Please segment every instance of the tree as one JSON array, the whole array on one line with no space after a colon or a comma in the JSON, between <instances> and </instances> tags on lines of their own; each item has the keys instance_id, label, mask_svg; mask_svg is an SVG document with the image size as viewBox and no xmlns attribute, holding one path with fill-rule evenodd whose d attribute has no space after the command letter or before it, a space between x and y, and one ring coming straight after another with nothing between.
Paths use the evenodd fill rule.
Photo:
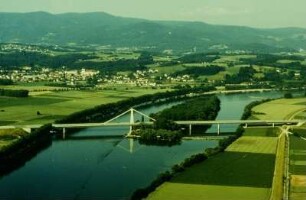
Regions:
<instances>
[{"instance_id":1,"label":"tree","mask_svg":"<svg viewBox=\"0 0 306 200\"><path fill-rule=\"evenodd\" d=\"M288 98L293 98L293 97L292 93L288 92L284 94L284 98L290 99Z\"/></svg>"},{"instance_id":2,"label":"tree","mask_svg":"<svg viewBox=\"0 0 306 200\"><path fill-rule=\"evenodd\" d=\"M143 67L143 66L154 63L154 62L153 58L151 54L147 52L142 52L138 58L138 60L137 58L139 66Z\"/></svg>"}]
</instances>

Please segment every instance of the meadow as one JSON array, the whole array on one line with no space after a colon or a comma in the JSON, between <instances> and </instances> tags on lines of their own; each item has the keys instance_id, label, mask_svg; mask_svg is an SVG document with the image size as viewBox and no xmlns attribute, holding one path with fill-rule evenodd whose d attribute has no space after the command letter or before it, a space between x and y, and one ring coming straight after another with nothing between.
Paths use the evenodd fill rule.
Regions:
<instances>
[{"instance_id":1,"label":"meadow","mask_svg":"<svg viewBox=\"0 0 306 200\"><path fill-rule=\"evenodd\" d=\"M306 195L306 145L306 141L303 139L295 135L290 135L289 140L289 167L290 179L289 198L292 200L300 200L305 199ZM297 98L295 99L281 99L268 102L255 107L253 110L256 113L262 113L260 114L254 114L253 118L264 119L288 119L292 118L297 119L305 119L306 114L306 98ZM290 132L297 133L305 138L306 138L306 131L305 126L299 128L293 127ZM251 134L250 129L246 130ZM265 131L267 135L270 131ZM281 188L281 184L275 183L280 185Z\"/></svg>"},{"instance_id":2,"label":"meadow","mask_svg":"<svg viewBox=\"0 0 306 200\"><path fill-rule=\"evenodd\" d=\"M289 152L290 160L289 171L291 175L290 184L290 199L295 200L301 200L305 199L306 195L306 141L297 136L291 135L290 138L290 154ZM294 132L298 132L301 136L306 137L306 130L304 129L296 129L292 131Z\"/></svg>"},{"instance_id":3,"label":"meadow","mask_svg":"<svg viewBox=\"0 0 306 200\"><path fill-rule=\"evenodd\" d=\"M99 105L114 102L133 97L165 91L158 89L154 90L148 89L131 89L119 88L115 90L100 90L84 91L80 90L64 91L53 91L31 92L29 97L27 98L0 97L0 125L17 124L43 124L52 122L72 113L93 107Z\"/></svg>"},{"instance_id":4,"label":"meadow","mask_svg":"<svg viewBox=\"0 0 306 200\"><path fill-rule=\"evenodd\" d=\"M245 130L244 135L247 136L261 136L270 137L274 137L278 136L279 132L279 128L275 127L247 127L249 128L245 128Z\"/></svg>"},{"instance_id":5,"label":"meadow","mask_svg":"<svg viewBox=\"0 0 306 200\"><path fill-rule=\"evenodd\" d=\"M223 153L220 153L199 164L197 164L187 169L182 173L175 177L170 181L163 184L154 192L149 197L149 199L221 199L231 199L235 200L256 199L269 199L274 169L275 154L277 142L277 138L273 137L261 137L243 136L230 145Z\"/></svg>"},{"instance_id":6,"label":"meadow","mask_svg":"<svg viewBox=\"0 0 306 200\"><path fill-rule=\"evenodd\" d=\"M269 120L276 119L274 120L283 119L290 119L293 115L306 109L306 99L304 96L303 98L285 99L279 99L268 102L265 103L257 106L252 109L254 111L253 116L253 118L258 119L265 120ZM260 114L255 114L258 113Z\"/></svg>"}]
</instances>

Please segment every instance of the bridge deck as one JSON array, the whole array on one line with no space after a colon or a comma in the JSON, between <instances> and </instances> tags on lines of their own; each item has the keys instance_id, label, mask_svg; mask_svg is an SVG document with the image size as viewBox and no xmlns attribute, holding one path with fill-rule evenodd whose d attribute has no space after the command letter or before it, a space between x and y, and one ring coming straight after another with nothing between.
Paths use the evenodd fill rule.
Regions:
<instances>
[{"instance_id":1,"label":"bridge deck","mask_svg":"<svg viewBox=\"0 0 306 200\"><path fill-rule=\"evenodd\" d=\"M180 125L203 125L224 124L246 124L250 125L263 124L288 124L292 125L293 124L306 123L306 120L216 120L212 121L176 121L174 122ZM127 122L109 122L107 123L82 123L60 124L53 124L51 125L55 128L83 128L94 127L115 126L128 126L147 125L151 125L154 123L152 122L137 122L133 123ZM40 124L37 124L35 125L16 125L0 126L0 129L5 129L24 128L38 128L44 125Z\"/></svg>"},{"instance_id":2,"label":"bridge deck","mask_svg":"<svg viewBox=\"0 0 306 200\"><path fill-rule=\"evenodd\" d=\"M174 121L178 124L183 125L201 125L220 124L251 124L249 125L255 124L253 125L260 124L297 124L302 122L304 121L298 120L215 120L213 121Z\"/></svg>"}]
</instances>

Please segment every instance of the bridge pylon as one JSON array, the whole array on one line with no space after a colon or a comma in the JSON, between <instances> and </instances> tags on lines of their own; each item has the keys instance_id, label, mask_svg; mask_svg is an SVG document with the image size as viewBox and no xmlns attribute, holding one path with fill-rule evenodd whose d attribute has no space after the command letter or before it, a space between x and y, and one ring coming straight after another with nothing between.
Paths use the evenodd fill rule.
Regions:
<instances>
[{"instance_id":1,"label":"bridge pylon","mask_svg":"<svg viewBox=\"0 0 306 200\"><path fill-rule=\"evenodd\" d=\"M131 136L132 131L133 127L134 124L135 126L135 113L136 113L143 117L144 118L154 121L156 121L155 119L141 112L134 109L135 108L130 108L130 109L120 114L109 120L103 123L105 123L106 124L111 122L129 113L130 113L130 117L129 124L130 122L129 134L128 132L127 136Z\"/></svg>"}]
</instances>

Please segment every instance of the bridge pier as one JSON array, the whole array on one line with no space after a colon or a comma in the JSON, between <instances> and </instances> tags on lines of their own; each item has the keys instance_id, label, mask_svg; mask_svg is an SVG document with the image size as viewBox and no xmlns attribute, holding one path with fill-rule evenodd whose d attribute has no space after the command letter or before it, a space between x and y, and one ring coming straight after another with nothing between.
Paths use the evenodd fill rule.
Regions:
<instances>
[{"instance_id":1,"label":"bridge pier","mask_svg":"<svg viewBox=\"0 0 306 200\"><path fill-rule=\"evenodd\" d=\"M63 139L65 139L66 135L66 128L63 128Z\"/></svg>"},{"instance_id":2,"label":"bridge pier","mask_svg":"<svg viewBox=\"0 0 306 200\"><path fill-rule=\"evenodd\" d=\"M192 126L193 125L189 124L189 133L190 137L192 133Z\"/></svg>"},{"instance_id":3,"label":"bridge pier","mask_svg":"<svg viewBox=\"0 0 306 200\"><path fill-rule=\"evenodd\" d=\"M220 124L218 122L217 127L217 135L220 135Z\"/></svg>"},{"instance_id":4,"label":"bridge pier","mask_svg":"<svg viewBox=\"0 0 306 200\"><path fill-rule=\"evenodd\" d=\"M272 123L272 127L274 128L275 127L275 123Z\"/></svg>"}]
</instances>

